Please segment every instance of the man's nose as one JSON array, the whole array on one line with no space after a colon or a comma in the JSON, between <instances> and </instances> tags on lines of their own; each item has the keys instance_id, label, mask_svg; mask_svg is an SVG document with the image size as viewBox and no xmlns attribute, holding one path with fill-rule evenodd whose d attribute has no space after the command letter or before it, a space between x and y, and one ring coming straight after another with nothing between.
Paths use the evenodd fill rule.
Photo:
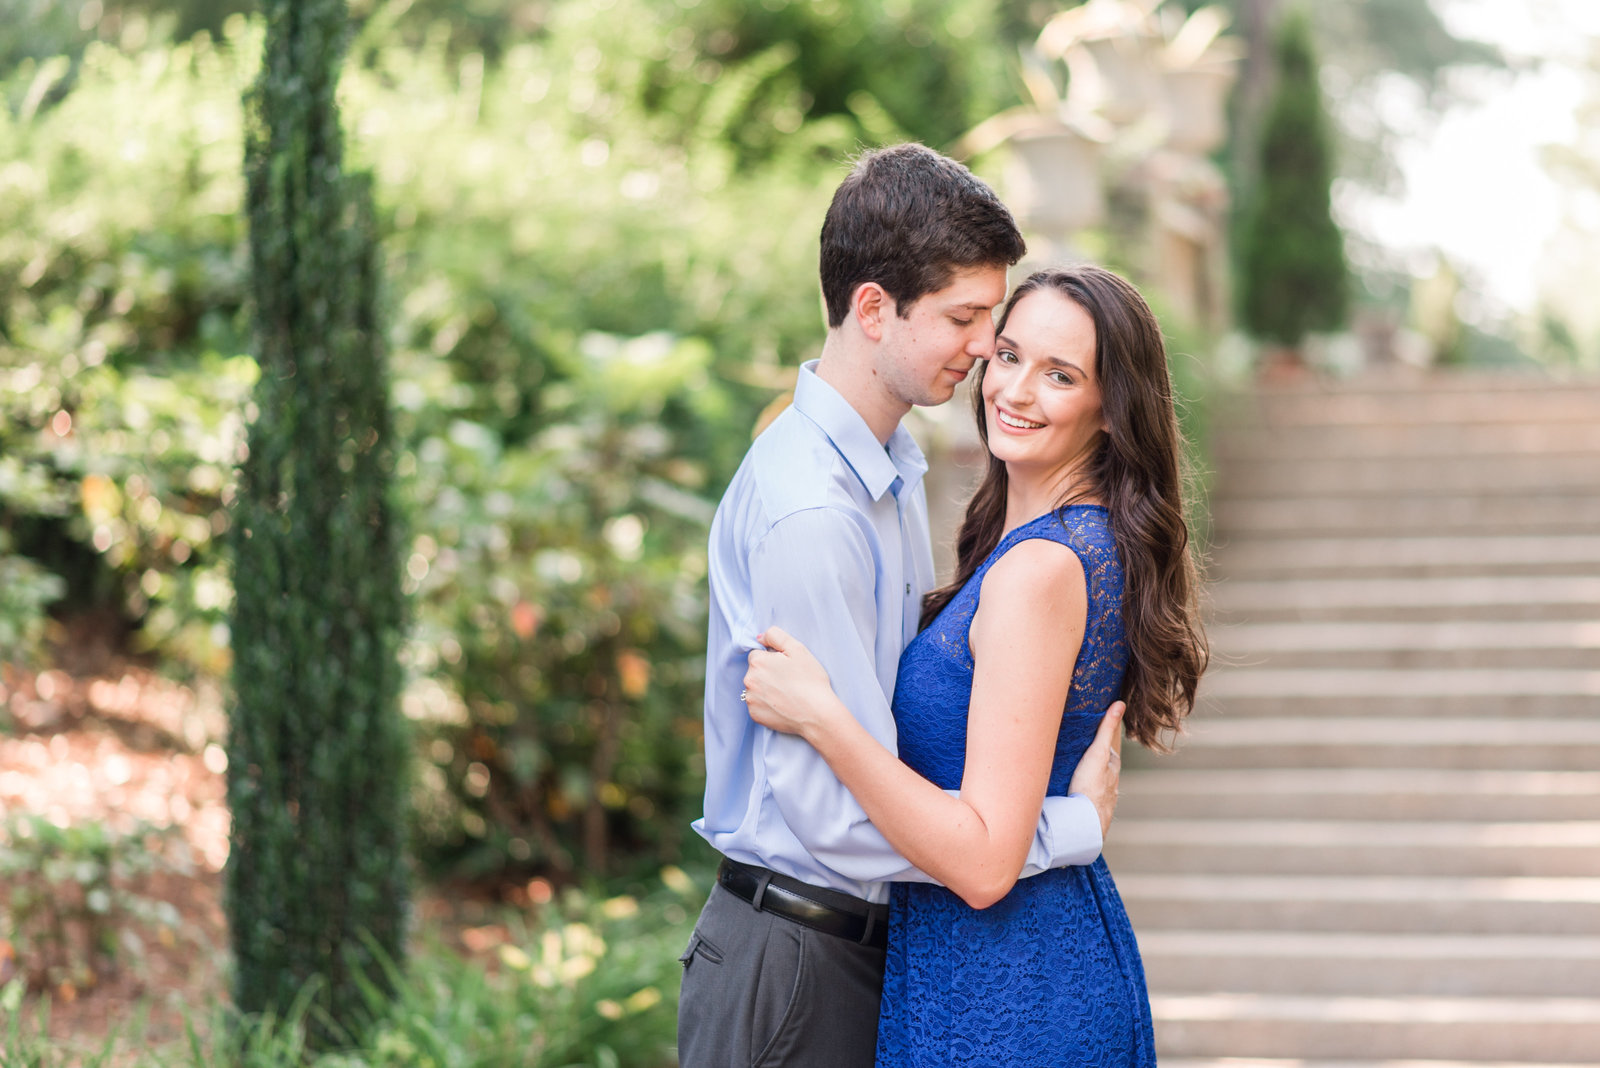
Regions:
<instances>
[{"instance_id":1,"label":"man's nose","mask_svg":"<svg viewBox=\"0 0 1600 1068\"><path fill-rule=\"evenodd\" d=\"M991 359L996 349L996 340L992 325L984 324L974 330L967 347L967 353L977 359Z\"/></svg>"}]
</instances>

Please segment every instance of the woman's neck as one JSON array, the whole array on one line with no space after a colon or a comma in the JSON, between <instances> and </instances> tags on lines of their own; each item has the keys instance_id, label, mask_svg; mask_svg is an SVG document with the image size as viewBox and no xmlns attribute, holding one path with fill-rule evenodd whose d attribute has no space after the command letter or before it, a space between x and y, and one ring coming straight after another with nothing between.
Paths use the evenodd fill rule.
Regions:
<instances>
[{"instance_id":1,"label":"woman's neck","mask_svg":"<svg viewBox=\"0 0 1600 1068\"><path fill-rule=\"evenodd\" d=\"M1102 503L1097 494L1083 495L1087 482L1075 467L1065 467L1046 472L1018 468L1008 464L1004 529L1006 533L1067 503Z\"/></svg>"}]
</instances>

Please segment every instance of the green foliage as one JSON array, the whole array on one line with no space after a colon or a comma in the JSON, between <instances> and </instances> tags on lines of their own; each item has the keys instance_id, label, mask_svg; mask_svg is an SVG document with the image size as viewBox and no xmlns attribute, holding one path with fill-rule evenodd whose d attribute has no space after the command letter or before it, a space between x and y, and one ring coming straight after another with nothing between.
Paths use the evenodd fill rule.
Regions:
<instances>
[{"instance_id":1,"label":"green foliage","mask_svg":"<svg viewBox=\"0 0 1600 1068\"><path fill-rule=\"evenodd\" d=\"M1297 346L1308 331L1331 331L1344 324L1349 294L1342 236L1330 213L1330 194L1333 166L1309 21L1298 9L1285 17L1278 38L1278 85L1262 135L1260 174L1246 214L1241 250L1240 308L1243 325L1255 336L1287 346Z\"/></svg>"},{"instance_id":2,"label":"green foliage","mask_svg":"<svg viewBox=\"0 0 1600 1068\"><path fill-rule=\"evenodd\" d=\"M365 990L374 1023L361 1038L321 1052L307 1051L306 1024L318 1014L310 998L303 998L284 1012L237 1020L215 1005L205 1035L194 1031L181 1047L146 1047L133 1035L81 1049L45 1039L42 1023L29 1024L19 987L0 996L0 1062L34 1068L115 1063L132 1068L204 1068L240 1065L270 1068L550 1068L578 1065L663 1068L673 1063L680 966L677 962L710 879L697 885L678 869L668 867L624 896L602 897L571 890L533 915L507 911L480 930L503 932L493 960L463 958L430 935L421 939L404 976L391 973L393 997L370 985Z\"/></svg>"},{"instance_id":3,"label":"green foliage","mask_svg":"<svg viewBox=\"0 0 1600 1068\"><path fill-rule=\"evenodd\" d=\"M26 557L7 555L10 539L4 530L0 528L0 662L23 665L36 657L47 620L45 609L63 595L65 582Z\"/></svg>"},{"instance_id":4,"label":"green foliage","mask_svg":"<svg viewBox=\"0 0 1600 1068\"><path fill-rule=\"evenodd\" d=\"M698 765L707 499L735 468L780 367L812 354L821 335L815 283L816 230L853 132L845 122L807 123L760 165L744 162L728 131L737 118L785 98L763 58L730 67L710 90L696 82L670 114L639 104L675 38L654 4L563 5L541 43L512 47L497 68L450 60L442 42L420 51L381 49L368 76L346 82L356 136L394 209L390 273L404 279L396 357L398 424L411 449L399 461L419 520L408 571L420 604L408 661L421 676L406 706L425 726L430 764L419 783L423 855L434 869L477 877L519 871L615 871L630 852L656 862L674 857L701 788Z\"/></svg>"},{"instance_id":5,"label":"green foliage","mask_svg":"<svg viewBox=\"0 0 1600 1068\"><path fill-rule=\"evenodd\" d=\"M0 828L0 884L6 891L0 903L0 944L8 943L16 956L18 981L37 990L88 989L115 969L141 962L145 935L173 939L181 929L180 918L170 903L141 893L136 886L142 877L155 873L188 874L191 868L186 846L171 829L139 824L122 833L95 822L59 827L41 816L13 815Z\"/></svg>"},{"instance_id":6,"label":"green foliage","mask_svg":"<svg viewBox=\"0 0 1600 1068\"><path fill-rule=\"evenodd\" d=\"M245 165L259 377L235 509L234 696L228 739L228 796L232 819L227 902L236 968L235 1003L242 1012L285 1011L307 984L320 979L310 1043L321 1047L340 1031L359 1031L367 1011L360 988L384 983L373 950L392 960L400 956L409 904L404 852L409 737L400 716L398 648L404 621L399 569L402 536L390 495L394 445L378 294L380 266L367 182L345 175L339 113L334 101L346 32L344 0L280 0L269 5L263 65L246 105Z\"/></svg>"},{"instance_id":7,"label":"green foliage","mask_svg":"<svg viewBox=\"0 0 1600 1068\"><path fill-rule=\"evenodd\" d=\"M1340 61L1357 78L1369 77L1380 71L1396 73L1411 79L1430 94L1446 94L1445 77L1449 70L1466 66L1496 67L1505 65L1505 58L1496 44L1456 36L1440 15L1438 6L1428 0L1366 0L1318 5L1314 16L1323 39L1338 42Z\"/></svg>"},{"instance_id":8,"label":"green foliage","mask_svg":"<svg viewBox=\"0 0 1600 1068\"><path fill-rule=\"evenodd\" d=\"M864 4L844 0L748 2L741 0L709 0L691 6L688 24L694 28L702 59L696 75L708 80L719 75L722 64L785 49L784 73L799 90L800 110L789 121L797 128L802 113L809 118L837 116L853 120L868 141L912 139L942 147L1012 101L1008 51L994 42L1001 32L1002 14L991 0L917 0ZM785 129L783 114L774 115L780 131Z\"/></svg>"},{"instance_id":9,"label":"green foliage","mask_svg":"<svg viewBox=\"0 0 1600 1068\"><path fill-rule=\"evenodd\" d=\"M705 532L711 506L693 492L706 481L705 468L677 451L697 430L726 416L709 374L709 349L702 343L661 334L630 340L589 333L579 343L581 358L547 397L553 427L511 451L482 425L459 421L418 449L417 489L442 525L419 541L412 565L431 620L413 649L424 667L450 671L461 705L458 716L441 707L430 752L436 764L433 807L425 818L431 860L468 875L492 874L507 864L529 870L606 872L615 847L670 860L697 796ZM427 717L427 689L411 695L417 715Z\"/></svg>"},{"instance_id":10,"label":"green foliage","mask_svg":"<svg viewBox=\"0 0 1600 1068\"><path fill-rule=\"evenodd\" d=\"M612 873L676 857L702 786L698 767L706 516L747 445L756 414L786 383L784 369L816 353L822 334L815 275L817 231L830 194L863 133L853 114L812 118L781 41L747 56L717 54L718 77L702 83L695 12L652 0L569 0L488 61L439 34L400 35L375 15L359 31L339 89L351 159L373 172L389 293L397 484L414 536L400 552L414 604L404 708L417 722L424 767L415 782L422 853L437 872L478 876L576 870L594 859ZM28 114L0 111L0 521L15 549L66 581L61 613L108 605L128 619L134 648L173 673L221 675L244 640L227 626L235 591L226 552L248 406L259 376L245 317L250 260L242 216L240 96L256 73L261 26L233 19L218 42L89 44L68 93ZM17 70L2 88L20 101L34 77Z\"/></svg>"},{"instance_id":11,"label":"green foliage","mask_svg":"<svg viewBox=\"0 0 1600 1068\"><path fill-rule=\"evenodd\" d=\"M222 624L229 588L213 543L227 522L222 500L242 434L242 408L256 373L236 324L244 280L236 92L245 79L234 54L200 41L140 57L97 43L87 49L72 93L30 115L0 111L0 343L0 525L11 531L11 550L33 557L65 580L68 607L110 602L140 626L139 647L164 652L174 670L224 670ZM34 78L21 70L3 88L13 96Z\"/></svg>"},{"instance_id":12,"label":"green foliage","mask_svg":"<svg viewBox=\"0 0 1600 1068\"><path fill-rule=\"evenodd\" d=\"M378 172L392 292L398 469L417 536L410 550L417 609L409 706L430 721L442 710L461 721L423 725L439 770L423 777L425 854L459 873L565 866L596 841L670 856L698 792L699 648L703 639L702 557L710 496L735 466L781 367L813 353L821 333L814 277L816 225L854 136L847 123L808 123L765 165L740 167L724 132L768 83L730 71L688 115L656 116L639 105L649 58L669 33L645 8L609 12L572 4L543 43L515 48L494 68L453 61L439 43L417 51L361 41L371 65L345 74L354 153ZM219 47L205 39L130 55L95 44L70 95L24 121L0 118L7 155L0 264L0 313L9 330L0 336L0 510L22 550L68 580L67 609L108 600L134 623L136 647L159 655L168 670L219 673L229 665L230 572L221 549L256 362L243 353L247 254L240 222L238 95L252 76L260 32L236 21ZM535 640L519 637L509 610L524 600L544 618ZM531 815L500 825L507 799L550 823L554 840L530 836ZM608 701L610 727L596 733L587 717L596 695ZM467 746L475 733L504 738L483 761ZM614 533L643 529L639 545L594 536L615 518ZM482 798L474 759L496 772Z\"/></svg>"},{"instance_id":13,"label":"green foliage","mask_svg":"<svg viewBox=\"0 0 1600 1068\"><path fill-rule=\"evenodd\" d=\"M0 74L8 74L20 65L27 64L30 71L37 70L36 63L58 56L73 56L81 50L84 33L79 24L83 5L81 0L0 0Z\"/></svg>"}]
</instances>

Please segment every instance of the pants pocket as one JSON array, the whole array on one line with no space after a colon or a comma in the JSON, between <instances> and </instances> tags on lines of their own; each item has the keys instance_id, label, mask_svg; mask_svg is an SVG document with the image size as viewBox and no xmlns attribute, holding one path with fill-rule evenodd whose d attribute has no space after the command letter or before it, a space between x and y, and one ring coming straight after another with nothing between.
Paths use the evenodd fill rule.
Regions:
<instances>
[{"instance_id":1,"label":"pants pocket","mask_svg":"<svg viewBox=\"0 0 1600 1068\"><path fill-rule=\"evenodd\" d=\"M712 964L722 964L723 956L720 950L696 929L692 934L685 950L678 960L686 970L692 961L697 958L703 959Z\"/></svg>"},{"instance_id":2,"label":"pants pocket","mask_svg":"<svg viewBox=\"0 0 1600 1068\"><path fill-rule=\"evenodd\" d=\"M792 1063L801 1049L800 1040L808 1014L807 997L807 934L785 923L777 923L770 928L760 975L760 985L754 993L751 1035L753 1048L758 1050L752 1061L753 1068Z\"/></svg>"}]
</instances>

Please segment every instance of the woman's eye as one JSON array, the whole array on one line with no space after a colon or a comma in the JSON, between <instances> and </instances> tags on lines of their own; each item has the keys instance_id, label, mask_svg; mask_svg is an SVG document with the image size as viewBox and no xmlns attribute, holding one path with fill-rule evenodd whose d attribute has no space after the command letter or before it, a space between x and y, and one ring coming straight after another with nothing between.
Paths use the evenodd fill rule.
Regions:
<instances>
[{"instance_id":1,"label":"woman's eye","mask_svg":"<svg viewBox=\"0 0 1600 1068\"><path fill-rule=\"evenodd\" d=\"M1010 351L1001 349L996 353L996 358L1004 363L1012 363L1016 361L1016 355Z\"/></svg>"},{"instance_id":2,"label":"woman's eye","mask_svg":"<svg viewBox=\"0 0 1600 1068\"><path fill-rule=\"evenodd\" d=\"M1071 381L1070 376L1063 372L1057 371L1051 373L1051 377L1053 381L1060 385L1070 385Z\"/></svg>"}]
</instances>

